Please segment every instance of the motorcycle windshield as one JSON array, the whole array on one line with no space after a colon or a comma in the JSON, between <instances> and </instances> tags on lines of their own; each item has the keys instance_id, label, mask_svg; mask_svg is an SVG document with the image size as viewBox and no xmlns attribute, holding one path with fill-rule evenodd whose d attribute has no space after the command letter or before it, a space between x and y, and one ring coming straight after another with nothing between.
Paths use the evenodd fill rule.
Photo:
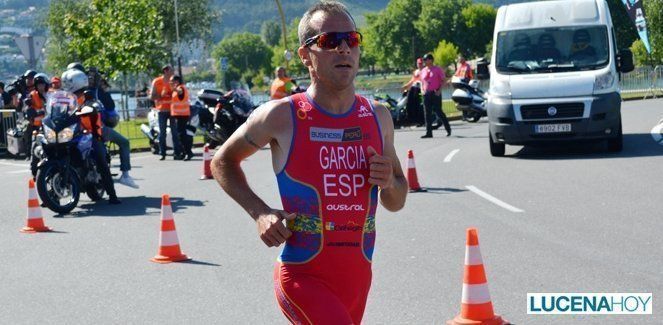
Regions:
<instances>
[{"instance_id":1,"label":"motorcycle windshield","mask_svg":"<svg viewBox=\"0 0 663 325\"><path fill-rule=\"evenodd\" d=\"M72 124L71 114L76 110L76 100L72 93L62 91L58 91L48 97L46 108L46 116L52 125L51 125L57 132Z\"/></svg>"}]
</instances>

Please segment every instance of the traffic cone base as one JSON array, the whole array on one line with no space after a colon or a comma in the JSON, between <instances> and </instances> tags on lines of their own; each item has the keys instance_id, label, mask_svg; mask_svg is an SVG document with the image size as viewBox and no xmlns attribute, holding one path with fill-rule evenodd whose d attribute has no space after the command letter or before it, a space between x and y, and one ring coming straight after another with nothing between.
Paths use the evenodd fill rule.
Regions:
<instances>
[{"instance_id":1,"label":"traffic cone base","mask_svg":"<svg viewBox=\"0 0 663 325\"><path fill-rule=\"evenodd\" d=\"M25 233L48 232L52 231L49 227L45 226L39 201L34 181L31 177L29 180L28 202L27 213L27 222L26 226L21 229L20 232Z\"/></svg>"},{"instance_id":2,"label":"traffic cone base","mask_svg":"<svg viewBox=\"0 0 663 325\"><path fill-rule=\"evenodd\" d=\"M502 319L500 315L495 314L492 319L484 320L476 320L466 319L458 315L454 319L447 321L446 325L498 325L511 324L507 321ZM491 308L492 310L492 305Z\"/></svg>"},{"instance_id":3,"label":"traffic cone base","mask_svg":"<svg viewBox=\"0 0 663 325\"><path fill-rule=\"evenodd\" d=\"M46 232L50 232L53 230L48 227L45 226L41 227L28 227L26 226L19 231L23 233L29 233Z\"/></svg>"},{"instance_id":4,"label":"traffic cone base","mask_svg":"<svg viewBox=\"0 0 663 325\"><path fill-rule=\"evenodd\" d=\"M174 256L170 256L156 255L155 257L151 258L151 261L158 263L164 264L173 262L177 262L191 260L187 255L181 254L180 255Z\"/></svg>"}]
</instances>

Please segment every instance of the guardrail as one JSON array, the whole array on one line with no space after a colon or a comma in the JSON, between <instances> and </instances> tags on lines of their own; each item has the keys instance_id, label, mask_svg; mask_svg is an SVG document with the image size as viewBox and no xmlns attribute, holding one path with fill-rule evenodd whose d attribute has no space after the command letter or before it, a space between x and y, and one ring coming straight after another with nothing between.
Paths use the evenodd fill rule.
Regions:
<instances>
[{"instance_id":1,"label":"guardrail","mask_svg":"<svg viewBox=\"0 0 663 325\"><path fill-rule=\"evenodd\" d=\"M621 92L625 94L642 94L644 98L650 97L655 98L659 96L663 96L663 66L659 66L653 67L648 66L644 67L640 67L631 72L626 74L622 74L620 82Z\"/></svg>"},{"instance_id":2,"label":"guardrail","mask_svg":"<svg viewBox=\"0 0 663 325\"><path fill-rule=\"evenodd\" d=\"M4 151L7 147L7 139L6 132L10 129L16 127L16 123L18 118L18 113L13 109L0 109L0 149Z\"/></svg>"}]
</instances>

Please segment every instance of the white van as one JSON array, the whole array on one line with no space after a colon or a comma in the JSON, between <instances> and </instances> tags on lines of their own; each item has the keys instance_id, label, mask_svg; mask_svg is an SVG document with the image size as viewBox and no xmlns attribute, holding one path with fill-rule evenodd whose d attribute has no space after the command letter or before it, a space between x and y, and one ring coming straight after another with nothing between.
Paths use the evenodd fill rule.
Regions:
<instances>
[{"instance_id":1,"label":"white van","mask_svg":"<svg viewBox=\"0 0 663 325\"><path fill-rule=\"evenodd\" d=\"M619 83L619 72L629 72L633 69L632 54L629 50L618 51L608 6L605 0L560 0L523 3L503 6L497 12L490 69L490 86L487 107L489 122L490 151L493 156L504 156L505 145L533 145L561 141L594 140L607 140L609 150L615 152L622 151L621 102ZM486 65L478 67L478 75L489 73Z\"/></svg>"}]
</instances>

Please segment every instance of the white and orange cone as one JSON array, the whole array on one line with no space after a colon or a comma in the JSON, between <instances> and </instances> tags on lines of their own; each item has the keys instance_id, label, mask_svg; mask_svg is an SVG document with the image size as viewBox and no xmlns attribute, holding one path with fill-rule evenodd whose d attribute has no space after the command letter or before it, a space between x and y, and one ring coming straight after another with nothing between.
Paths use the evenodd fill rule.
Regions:
<instances>
[{"instance_id":1,"label":"white and orange cone","mask_svg":"<svg viewBox=\"0 0 663 325\"><path fill-rule=\"evenodd\" d=\"M427 192L427 190L422 188L419 184L416 169L416 167L412 150L408 150L407 173L407 179L409 188L409 192Z\"/></svg>"},{"instance_id":2,"label":"white and orange cone","mask_svg":"<svg viewBox=\"0 0 663 325\"><path fill-rule=\"evenodd\" d=\"M31 177L29 180L28 202L27 213L27 225L19 231L25 233L48 232L52 231L49 227L45 226L41 209L34 181Z\"/></svg>"},{"instance_id":3,"label":"white and orange cone","mask_svg":"<svg viewBox=\"0 0 663 325\"><path fill-rule=\"evenodd\" d=\"M203 154L203 165L202 174L200 178L200 180L212 179L213 178L211 170L211 164L212 156L209 150L209 145L205 143Z\"/></svg>"},{"instance_id":4,"label":"white and orange cone","mask_svg":"<svg viewBox=\"0 0 663 325\"><path fill-rule=\"evenodd\" d=\"M463 282L461 308L460 314L451 320L447 321L447 325L464 325L468 324L495 325L509 324L509 322L503 319L498 315L494 314L481 254L478 241L477 228L468 228Z\"/></svg>"},{"instance_id":5,"label":"white and orange cone","mask_svg":"<svg viewBox=\"0 0 663 325\"><path fill-rule=\"evenodd\" d=\"M168 263L188 260L191 259L181 252L173 215L170 199L168 195L162 195L161 222L161 227L158 254L150 260L157 263Z\"/></svg>"}]
</instances>

